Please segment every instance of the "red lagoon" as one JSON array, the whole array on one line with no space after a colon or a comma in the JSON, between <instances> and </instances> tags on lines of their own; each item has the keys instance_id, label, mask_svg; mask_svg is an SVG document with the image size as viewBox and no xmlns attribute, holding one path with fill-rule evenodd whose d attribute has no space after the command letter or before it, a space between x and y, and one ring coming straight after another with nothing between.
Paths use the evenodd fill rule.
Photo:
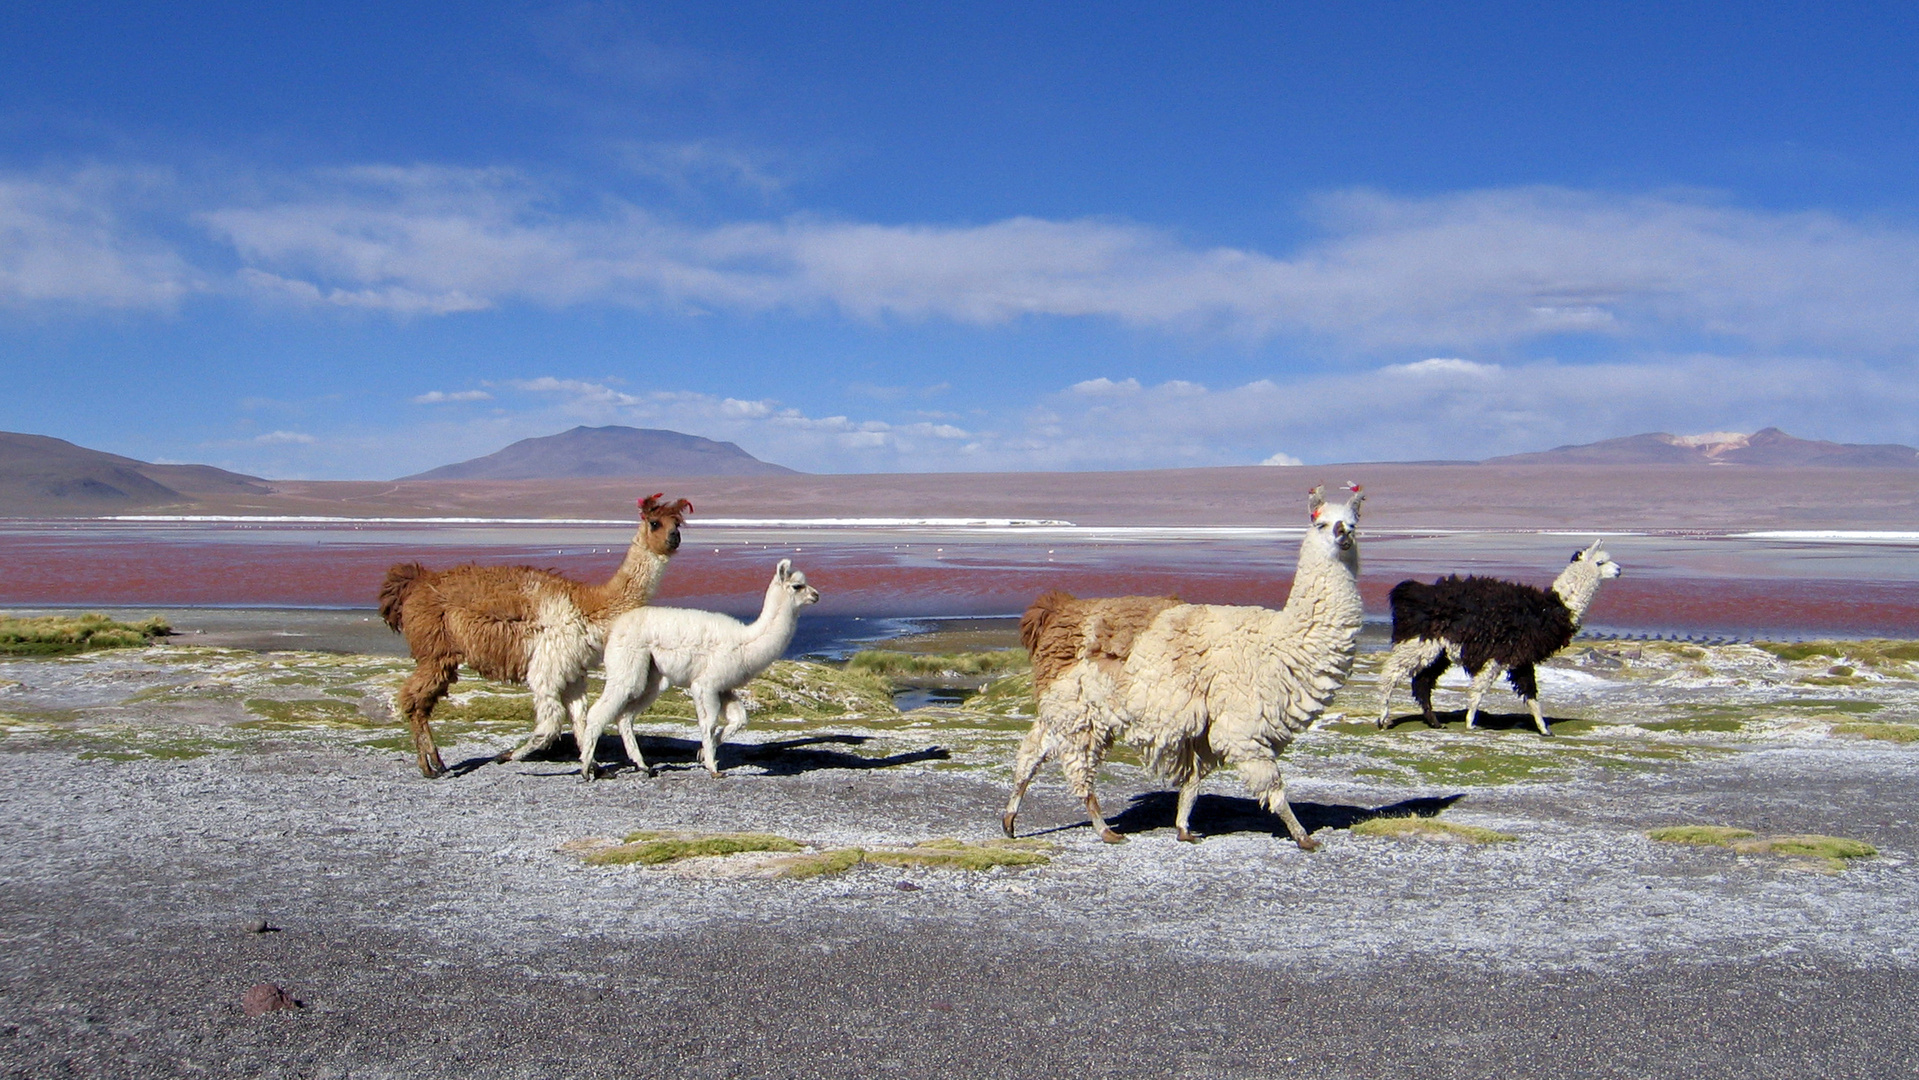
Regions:
<instances>
[{"instance_id":1,"label":"red lagoon","mask_svg":"<svg viewBox=\"0 0 1919 1080\"><path fill-rule=\"evenodd\" d=\"M704 527L695 525L666 577L660 602L746 613L755 611L774 562L790 557L824 593L821 613L873 616L1017 614L1040 592L1057 587L1080 595L1171 594L1196 602L1277 606L1286 597L1298 534L1274 530ZM606 577L620 563L631 529L587 524L12 522L0 523L0 604L15 606L371 607L388 566L413 559L436 567L465 562L532 564L590 581ZM1767 539L1724 534L1616 536L1605 543L1626 574L1603 588L1588 620L1591 627L1625 632L1784 636L1919 636L1919 540ZM1534 533L1427 533L1367 535L1362 585L1369 613L1384 617L1387 591L1402 578L1491 572L1545 586L1572 551L1592 538Z\"/></svg>"}]
</instances>

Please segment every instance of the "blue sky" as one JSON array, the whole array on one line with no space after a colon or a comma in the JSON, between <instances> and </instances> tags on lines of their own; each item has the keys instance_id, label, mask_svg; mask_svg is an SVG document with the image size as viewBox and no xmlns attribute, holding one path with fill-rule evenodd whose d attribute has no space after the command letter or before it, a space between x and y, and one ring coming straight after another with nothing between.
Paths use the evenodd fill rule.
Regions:
<instances>
[{"instance_id":1,"label":"blue sky","mask_svg":"<svg viewBox=\"0 0 1919 1080\"><path fill-rule=\"evenodd\" d=\"M810 471L1089 469L1488 456L1647 431L1786 430L1808 438L1919 442L1919 10L1907 5L1339 4L621 4L617 3L47 4L14 0L0 19L0 424L152 460L201 461L272 477L379 478L414 472L583 423L665 427L738 442L757 456Z\"/></svg>"}]
</instances>

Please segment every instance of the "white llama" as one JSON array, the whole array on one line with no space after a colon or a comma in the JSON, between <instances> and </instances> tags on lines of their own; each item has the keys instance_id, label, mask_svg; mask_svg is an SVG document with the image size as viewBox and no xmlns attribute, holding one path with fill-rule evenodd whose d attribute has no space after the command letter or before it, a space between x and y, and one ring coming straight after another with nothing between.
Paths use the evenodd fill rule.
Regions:
<instances>
[{"instance_id":1,"label":"white llama","mask_svg":"<svg viewBox=\"0 0 1919 1080\"><path fill-rule=\"evenodd\" d=\"M1381 729L1389 725L1391 700L1397 684L1411 674L1413 695L1430 727L1440 725L1430 699L1439 677L1452 664L1460 664L1471 676L1464 726L1473 729L1483 696L1502 673L1507 675L1515 693L1527 704L1539 733L1551 735L1539 702L1534 666L1564 648L1576 634L1603 581L1619 576L1622 568L1595 542L1574 554L1548 591L1490 578L1446 578L1429 585L1416 581L1402 582L1391 591L1394 646L1379 675Z\"/></svg>"},{"instance_id":2,"label":"white llama","mask_svg":"<svg viewBox=\"0 0 1919 1080\"><path fill-rule=\"evenodd\" d=\"M1353 495L1343 506L1328 505L1318 486L1309 493L1310 527L1301 545L1297 572L1284 609L1191 605L1169 598L1075 599L1057 591L1043 595L1022 619L1022 637L1033 657L1038 716L1016 755L1014 788L1001 823L1011 836L1023 794L1045 759L1059 754L1069 786L1083 801L1100 839L1113 844L1125 839L1104 822L1093 783L1103 755L1117 737L1143 748L1150 770L1181 785L1175 820L1178 840L1196 842L1189 819L1203 777L1221 765L1233 765L1254 797L1279 816L1294 840L1306 851L1317 847L1289 807L1276 756L1317 718L1349 672L1362 619L1357 524L1363 495L1351 484Z\"/></svg>"},{"instance_id":3,"label":"white llama","mask_svg":"<svg viewBox=\"0 0 1919 1080\"><path fill-rule=\"evenodd\" d=\"M721 740L734 736L748 718L736 691L778 659L793 639L799 609L819 601L820 594L788 560L780 560L767 589L761 613L751 625L717 612L661 607L640 608L614 619L605 642L606 687L589 712L579 740L584 780L598 778L594 755L598 739L616 715L628 758L650 776L633 731L632 718L646 709L667 683L685 688L695 705L702 742L700 760L714 777L720 775L716 754Z\"/></svg>"}]
</instances>

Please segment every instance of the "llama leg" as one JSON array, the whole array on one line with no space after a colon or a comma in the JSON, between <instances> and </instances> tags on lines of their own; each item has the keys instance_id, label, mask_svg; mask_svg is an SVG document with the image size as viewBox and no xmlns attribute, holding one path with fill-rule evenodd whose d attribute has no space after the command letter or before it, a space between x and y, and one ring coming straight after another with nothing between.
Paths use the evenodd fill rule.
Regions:
<instances>
[{"instance_id":1,"label":"llama leg","mask_svg":"<svg viewBox=\"0 0 1919 1080\"><path fill-rule=\"evenodd\" d=\"M1047 726L1044 717L1034 721L1019 748L1014 765L1014 780L1012 792L1001 820L1004 832L1009 839L1015 837L1015 822L1025 791L1046 759Z\"/></svg>"},{"instance_id":2,"label":"llama leg","mask_svg":"<svg viewBox=\"0 0 1919 1080\"><path fill-rule=\"evenodd\" d=\"M702 745L699 758L712 776L717 778L722 775L717 760L717 753L720 742L720 727L724 708L717 691L696 685L688 689L695 702Z\"/></svg>"},{"instance_id":3,"label":"llama leg","mask_svg":"<svg viewBox=\"0 0 1919 1080\"><path fill-rule=\"evenodd\" d=\"M722 741L730 740L743 728L747 720L747 714L744 703L738 696L737 691L727 691L720 696L724 711L725 724L720 737Z\"/></svg>"},{"instance_id":4,"label":"llama leg","mask_svg":"<svg viewBox=\"0 0 1919 1080\"><path fill-rule=\"evenodd\" d=\"M1190 818L1202 781L1199 770L1195 768L1189 778L1182 786L1179 793L1175 820L1177 841L1198 843L1201 838L1190 831Z\"/></svg>"},{"instance_id":5,"label":"llama leg","mask_svg":"<svg viewBox=\"0 0 1919 1080\"><path fill-rule=\"evenodd\" d=\"M1103 842L1115 844L1125 842L1125 837L1110 827L1103 817L1094 788L1097 770L1111 739L1089 731L1078 744L1062 755L1062 766L1070 788L1081 796L1096 833Z\"/></svg>"},{"instance_id":6,"label":"llama leg","mask_svg":"<svg viewBox=\"0 0 1919 1080\"><path fill-rule=\"evenodd\" d=\"M565 708L577 745L585 736L586 717L588 709L586 699L587 679L582 673L578 678L567 684L561 694L562 703Z\"/></svg>"},{"instance_id":7,"label":"llama leg","mask_svg":"<svg viewBox=\"0 0 1919 1080\"><path fill-rule=\"evenodd\" d=\"M1248 746L1243 753L1233 754L1228 759L1241 776L1249 791L1271 812L1278 816L1290 835L1303 851L1314 851L1320 846L1310 835L1297 818L1286 797L1284 779L1275 760L1259 746Z\"/></svg>"},{"instance_id":8,"label":"llama leg","mask_svg":"<svg viewBox=\"0 0 1919 1080\"><path fill-rule=\"evenodd\" d=\"M420 660L414 674L408 678L399 691L398 704L409 725L416 749L417 765L426 778L437 778L447 771L435 744L429 724L431 712L458 677L457 658Z\"/></svg>"},{"instance_id":9,"label":"llama leg","mask_svg":"<svg viewBox=\"0 0 1919 1080\"><path fill-rule=\"evenodd\" d=\"M1450 665L1450 659L1442 648L1441 652L1414 675L1411 684L1412 695L1421 708L1424 721L1429 727L1437 728L1442 726L1433 708L1432 695L1438 680Z\"/></svg>"},{"instance_id":10,"label":"llama leg","mask_svg":"<svg viewBox=\"0 0 1919 1080\"><path fill-rule=\"evenodd\" d=\"M1543 716L1538 699L1538 691L1534 667L1530 663L1513 668L1508 674L1508 679L1515 693L1527 703L1538 730L1544 736L1550 736L1551 732Z\"/></svg>"},{"instance_id":11,"label":"llama leg","mask_svg":"<svg viewBox=\"0 0 1919 1080\"><path fill-rule=\"evenodd\" d=\"M1417 643L1408 641L1396 644L1382 665L1378 681L1380 710L1376 725L1381 729L1388 728L1391 700L1396 686L1410 671L1419 666L1415 659L1418 651Z\"/></svg>"},{"instance_id":12,"label":"llama leg","mask_svg":"<svg viewBox=\"0 0 1919 1080\"><path fill-rule=\"evenodd\" d=\"M531 754L550 747L559 737L567 713L560 696L564 685L551 685L536 681L534 676L529 675L529 687L532 691L535 710L535 728L527 742L517 749L500 755L495 761L522 761Z\"/></svg>"},{"instance_id":13,"label":"llama leg","mask_svg":"<svg viewBox=\"0 0 1919 1080\"><path fill-rule=\"evenodd\" d=\"M1489 662L1479 672L1474 673L1468 694L1465 726L1469 729L1476 728L1476 716L1485 693L1501 672L1500 664Z\"/></svg>"},{"instance_id":14,"label":"llama leg","mask_svg":"<svg viewBox=\"0 0 1919 1080\"><path fill-rule=\"evenodd\" d=\"M650 778L657 774L643 759L633 727L635 717L644 713L657 697L663 686L664 680L658 669L654 667L648 674L639 697L620 712L619 729L622 742L629 759L643 775Z\"/></svg>"},{"instance_id":15,"label":"llama leg","mask_svg":"<svg viewBox=\"0 0 1919 1080\"><path fill-rule=\"evenodd\" d=\"M624 715L628 701L628 688L618 680L609 677L608 684L576 730L576 737L580 751L582 780L589 781L599 778L600 772L595 760L597 745L600 737L615 715Z\"/></svg>"}]
</instances>

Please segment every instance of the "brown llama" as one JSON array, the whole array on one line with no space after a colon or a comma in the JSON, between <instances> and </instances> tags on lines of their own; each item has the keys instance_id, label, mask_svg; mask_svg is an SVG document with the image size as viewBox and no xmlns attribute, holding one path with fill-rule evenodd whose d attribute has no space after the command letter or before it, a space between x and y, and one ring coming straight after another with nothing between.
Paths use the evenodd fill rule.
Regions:
<instances>
[{"instance_id":1,"label":"brown llama","mask_svg":"<svg viewBox=\"0 0 1919 1080\"><path fill-rule=\"evenodd\" d=\"M520 760L556 741L563 716L570 716L577 735L584 727L586 670L601 650L611 620L651 601L671 555L680 547L680 525L693 506L685 498L667 504L658 493L638 502L642 521L622 565L608 581L597 585L582 584L549 569L465 564L434 572L415 562L394 565L380 591L380 613L391 628L405 636L418 667L399 690L398 703L410 726L422 775L432 779L447 772L428 726L431 712L457 678L461 663L489 679L525 683L533 691L536 725L527 743L495 760Z\"/></svg>"}]
</instances>

